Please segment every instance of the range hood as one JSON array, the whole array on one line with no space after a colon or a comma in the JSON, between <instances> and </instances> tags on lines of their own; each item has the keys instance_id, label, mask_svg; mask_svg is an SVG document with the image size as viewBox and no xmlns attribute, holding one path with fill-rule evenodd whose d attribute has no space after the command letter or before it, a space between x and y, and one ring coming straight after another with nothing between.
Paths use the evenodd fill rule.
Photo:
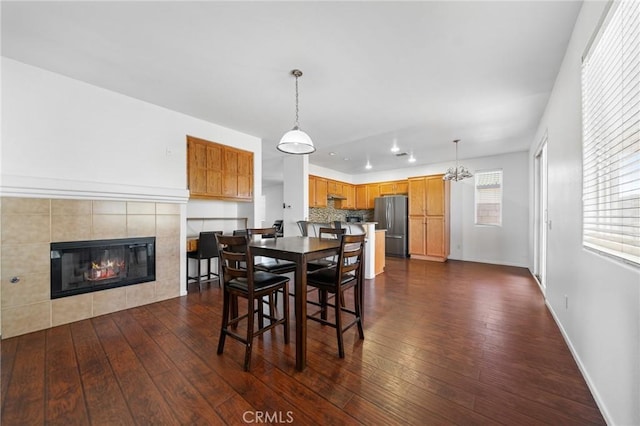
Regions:
<instances>
[{"instance_id":1,"label":"range hood","mask_svg":"<svg viewBox=\"0 0 640 426\"><path fill-rule=\"evenodd\" d=\"M336 194L328 194L327 197L327 199L340 200L346 200L346 197L342 195Z\"/></svg>"}]
</instances>

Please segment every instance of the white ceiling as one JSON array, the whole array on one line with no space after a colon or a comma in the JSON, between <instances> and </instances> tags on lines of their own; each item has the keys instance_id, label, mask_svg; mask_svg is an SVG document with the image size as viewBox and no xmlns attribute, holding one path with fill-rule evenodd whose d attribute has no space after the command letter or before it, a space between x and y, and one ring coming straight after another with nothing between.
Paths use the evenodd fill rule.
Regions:
<instances>
[{"instance_id":1,"label":"white ceiling","mask_svg":"<svg viewBox=\"0 0 640 426\"><path fill-rule=\"evenodd\" d=\"M555 79L581 4L576 1L550 1L278 2L44 2L2 2L2 55L262 138L265 184L282 179L282 155L274 148L282 134L293 126L295 114L293 68L300 68L300 125L312 138L318 150L308 158L310 163L354 175L363 174L367 158L373 166L372 172L406 167L406 158L396 158L389 150L395 140L402 151L415 155L418 165L452 160L455 152L451 140L460 138L460 159L525 150L529 147Z\"/></svg>"}]
</instances>

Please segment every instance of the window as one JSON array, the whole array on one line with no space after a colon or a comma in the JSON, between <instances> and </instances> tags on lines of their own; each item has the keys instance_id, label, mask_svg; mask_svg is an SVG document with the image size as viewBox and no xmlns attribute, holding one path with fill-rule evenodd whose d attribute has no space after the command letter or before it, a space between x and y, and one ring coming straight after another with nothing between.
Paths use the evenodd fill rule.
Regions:
<instances>
[{"instance_id":1,"label":"window","mask_svg":"<svg viewBox=\"0 0 640 426\"><path fill-rule=\"evenodd\" d=\"M501 226L502 216L502 170L493 170L495 171L476 172L475 177L475 225L488 225Z\"/></svg>"},{"instance_id":2,"label":"window","mask_svg":"<svg viewBox=\"0 0 640 426\"><path fill-rule=\"evenodd\" d=\"M640 1L622 1L613 3L583 62L582 68L583 120L583 243L584 247L640 264Z\"/></svg>"}]
</instances>

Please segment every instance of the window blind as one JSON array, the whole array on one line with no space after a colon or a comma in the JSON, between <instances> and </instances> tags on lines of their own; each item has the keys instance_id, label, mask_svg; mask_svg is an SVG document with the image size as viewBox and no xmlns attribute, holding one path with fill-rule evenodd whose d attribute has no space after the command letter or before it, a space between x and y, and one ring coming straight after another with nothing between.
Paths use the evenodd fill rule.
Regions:
<instances>
[{"instance_id":1,"label":"window blind","mask_svg":"<svg viewBox=\"0 0 640 426\"><path fill-rule=\"evenodd\" d=\"M583 123L583 246L597 250L640 265L640 1L622 1L613 3L601 28L582 65Z\"/></svg>"},{"instance_id":2,"label":"window blind","mask_svg":"<svg viewBox=\"0 0 640 426\"><path fill-rule=\"evenodd\" d=\"M500 226L502 217L502 170L493 170L495 171L476 172L475 177L475 224L480 225L491 225Z\"/></svg>"}]
</instances>

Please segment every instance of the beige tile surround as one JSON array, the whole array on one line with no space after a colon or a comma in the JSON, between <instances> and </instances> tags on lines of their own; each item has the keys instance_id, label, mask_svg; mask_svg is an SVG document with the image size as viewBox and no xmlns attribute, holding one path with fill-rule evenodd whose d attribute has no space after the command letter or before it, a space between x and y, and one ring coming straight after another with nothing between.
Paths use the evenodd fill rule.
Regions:
<instances>
[{"instance_id":1,"label":"beige tile surround","mask_svg":"<svg viewBox=\"0 0 640 426\"><path fill-rule=\"evenodd\" d=\"M2 197L0 201L0 234L1 238L0 251L0 325L2 339L161 300L179 296L180 276L180 204L167 203L44 199ZM144 236L156 236L156 281L58 299L50 301L50 243L54 242ZM19 277L19 283L11 283L12 277Z\"/></svg>"}]
</instances>

